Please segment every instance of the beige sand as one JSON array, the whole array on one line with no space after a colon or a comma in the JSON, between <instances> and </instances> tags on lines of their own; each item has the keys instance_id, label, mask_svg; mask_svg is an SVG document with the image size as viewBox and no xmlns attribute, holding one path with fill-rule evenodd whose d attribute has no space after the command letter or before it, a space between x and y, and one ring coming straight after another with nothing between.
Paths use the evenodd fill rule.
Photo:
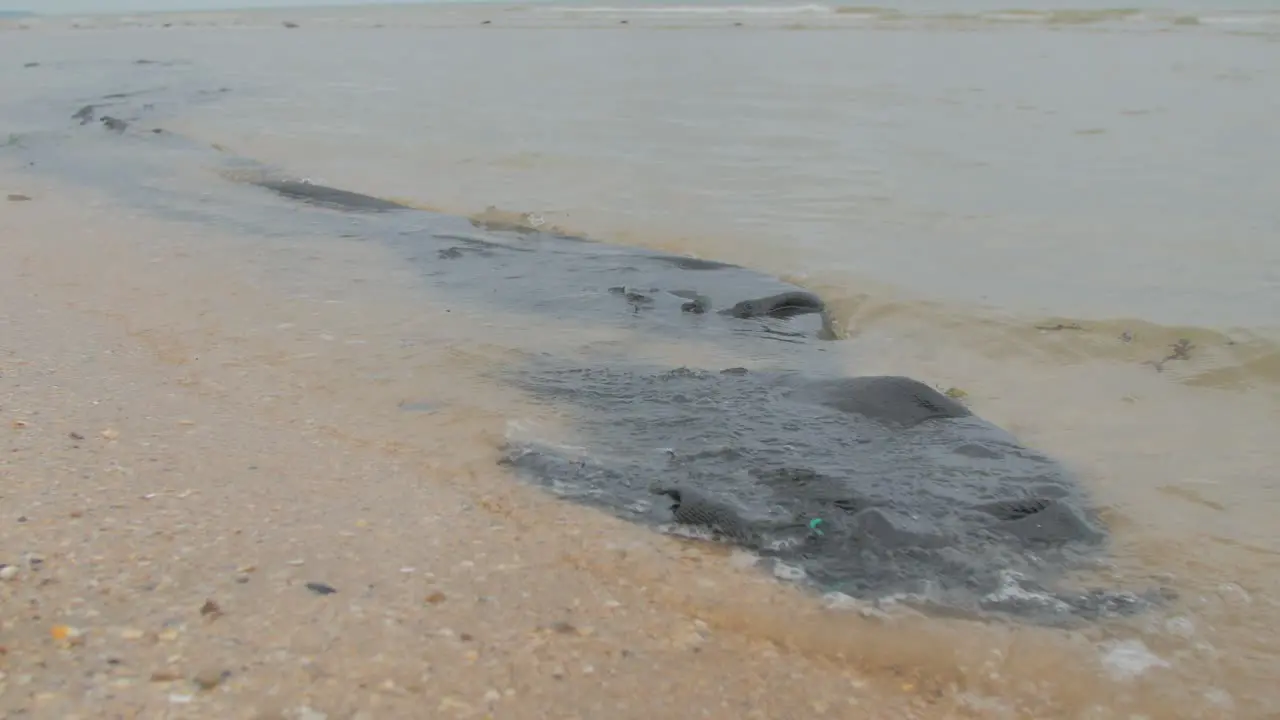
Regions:
<instances>
[{"instance_id":1,"label":"beige sand","mask_svg":"<svg viewBox=\"0 0 1280 720\"><path fill-rule=\"evenodd\" d=\"M502 419L479 414L413 415L382 404L343 373L343 357L308 358L282 333L255 336L252 327L334 325L342 309L316 313L292 299L232 279L253 256L221 257L215 249L193 257L176 238L183 228L123 217L26 182L34 201L0 205L0 412L4 442L0 464L0 561L18 568L0 587L0 713L8 717L400 718L496 717L511 718L845 717L863 702L894 710L895 717L927 705L919 694L886 702L880 689L834 659L815 657L701 621L697 608L719 586L783 600L791 594L750 573L734 572L700 551L517 487L498 472L489 456ZM326 583L338 591L324 597L305 588L308 582Z\"/></svg>"},{"instance_id":2,"label":"beige sand","mask_svg":"<svg viewBox=\"0 0 1280 720\"><path fill-rule=\"evenodd\" d=\"M517 398L488 398L471 373L504 351L458 350L447 341L477 321L445 307L407 307L400 290L416 280L369 245L312 238L264 243L114 211L104 199L0 174L4 184L34 198L0 205L0 561L12 566L0 583L0 707L9 717L390 718L638 718L1079 717L1092 706L1139 707L1176 718L1169 689L1132 683L1116 693L1098 679L1089 644L1039 631L836 612L711 548L660 536L518 485L493 463L507 419L489 408L518 405ZM436 413L404 413L397 403L444 400ZM994 694L1021 710L1003 715L980 699ZM338 592L318 595L306 583L324 583Z\"/></svg>"}]
</instances>

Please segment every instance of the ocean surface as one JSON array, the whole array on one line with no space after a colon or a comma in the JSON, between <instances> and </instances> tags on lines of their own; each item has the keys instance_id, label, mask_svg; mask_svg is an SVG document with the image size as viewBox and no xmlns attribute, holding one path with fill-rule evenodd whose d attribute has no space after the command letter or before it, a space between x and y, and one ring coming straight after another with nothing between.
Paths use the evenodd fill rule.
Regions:
<instances>
[{"instance_id":1,"label":"ocean surface","mask_svg":"<svg viewBox=\"0 0 1280 720\"><path fill-rule=\"evenodd\" d=\"M1075 472L1110 535L1106 555L1075 575L1076 586L1172 590L1159 607L1059 630L1028 653L1042 674L1006 691L1012 707L1057 682L1053 667L1082 643L1095 647L1109 682L1178 696L1187 717L1265 717L1280 711L1280 532L1280 449L1280 34L1280 13L1271 2L1018 5L986 0L862 7L806 3L596 3L584 1L511 5L485 3L28 18L0 21L0 159L8 170L105 192L120 206L190 224L192 243L208 225L261 243L262 280L358 305L369 320L330 330L361 339L361 367L403 379L425 371L457 374L458 398L509 418L512 439L578 448L586 457L620 437L587 430L627 413L626 401L587 417L548 385L493 391L493 372L541 358L577 357L597 367L731 368L845 375L909 375L941 390ZM778 343L658 317L663 310L609 305L607 275L574 253L547 254L543 274L485 259L553 235L724 263L816 293L826 302L829 339ZM451 234L472 239L461 281L446 276L445 255L417 253L402 241L360 263L344 252L326 267L324 243L301 252L306 237L408 237L419 227L262 205L244 184L267 173L347 189L458 220ZM398 336L385 319L454 302L469 309L412 338ZM456 365L422 368L413 360L414 345L456 348ZM929 666L930 629L903 629ZM103 113L129 123L119 134L97 122ZM94 105L90 124L71 118L84 105ZM587 388L599 398L632 383ZM951 631L983 636L960 619Z\"/></svg>"}]
</instances>

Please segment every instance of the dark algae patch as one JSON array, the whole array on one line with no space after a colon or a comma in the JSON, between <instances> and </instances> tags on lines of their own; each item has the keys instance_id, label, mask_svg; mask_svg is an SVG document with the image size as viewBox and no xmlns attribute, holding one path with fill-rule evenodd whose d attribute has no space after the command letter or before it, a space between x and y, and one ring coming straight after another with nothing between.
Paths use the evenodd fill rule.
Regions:
<instances>
[{"instance_id":1,"label":"dark algae patch","mask_svg":"<svg viewBox=\"0 0 1280 720\"><path fill-rule=\"evenodd\" d=\"M112 192L120 201L184 222L216 224L269 239L299 231L381 244L417 271L425 288L455 306L574 328L624 330L637 343L585 345L571 353L532 334L512 349L513 362L489 375L556 409L574 451L533 430L509 437L498 462L562 497L653 527L682 528L763 556L779 576L795 578L819 590L873 601L889 597L950 614L1012 616L1053 625L1133 612L1160 598L1105 589L1075 588L1063 580L1067 572L1106 553L1107 532L1080 483L1056 460L1026 446L957 400L919 379L896 376L848 377L836 357L824 299L792 284L734 265L523 228L508 228L422 210L380 198L300 180L282 171L172 132L154 133L166 118L153 108L208 103L209 92L160 90L139 96L119 92L108 118L72 99L48 118L52 130L3 149L35 169ZM645 352L646 347L695 345L726 361L713 367L671 367ZM176 157L220 172L197 190L172 181ZM430 412L433 404L406 400L401 411ZM315 582L307 588L320 595L328 587ZM92 126L96 118L114 132Z\"/></svg>"}]
</instances>

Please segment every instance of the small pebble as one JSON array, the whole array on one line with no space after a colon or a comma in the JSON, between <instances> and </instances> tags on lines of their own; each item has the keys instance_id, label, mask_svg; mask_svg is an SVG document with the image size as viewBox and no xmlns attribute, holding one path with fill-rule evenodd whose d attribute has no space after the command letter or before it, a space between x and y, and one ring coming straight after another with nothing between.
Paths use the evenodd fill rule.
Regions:
<instances>
[{"instance_id":1,"label":"small pebble","mask_svg":"<svg viewBox=\"0 0 1280 720\"><path fill-rule=\"evenodd\" d=\"M446 598L445 594L439 591L436 591L426 596L425 601L430 604L438 604L444 601Z\"/></svg>"},{"instance_id":2,"label":"small pebble","mask_svg":"<svg viewBox=\"0 0 1280 720\"><path fill-rule=\"evenodd\" d=\"M12 202L30 201L32 198L29 196L21 194L9 194L7 197L8 200Z\"/></svg>"},{"instance_id":3,"label":"small pebble","mask_svg":"<svg viewBox=\"0 0 1280 720\"><path fill-rule=\"evenodd\" d=\"M144 636L144 632L142 630L134 628L126 628L120 631L120 638L127 640L135 640L140 639Z\"/></svg>"},{"instance_id":4,"label":"small pebble","mask_svg":"<svg viewBox=\"0 0 1280 720\"><path fill-rule=\"evenodd\" d=\"M114 429L109 428L101 431L101 437L107 440L113 440L118 439L119 435L118 431Z\"/></svg>"},{"instance_id":5,"label":"small pebble","mask_svg":"<svg viewBox=\"0 0 1280 720\"><path fill-rule=\"evenodd\" d=\"M314 582L306 583L306 588L316 594L321 595L326 595L336 593L336 589L324 583Z\"/></svg>"},{"instance_id":6,"label":"small pebble","mask_svg":"<svg viewBox=\"0 0 1280 720\"><path fill-rule=\"evenodd\" d=\"M11 565L5 565L0 568L0 580L4 580L6 581L14 579L18 573L18 567Z\"/></svg>"},{"instance_id":7,"label":"small pebble","mask_svg":"<svg viewBox=\"0 0 1280 720\"><path fill-rule=\"evenodd\" d=\"M211 619L215 619L223 614L223 612L219 605L214 601L209 599L200 607L200 615L211 617Z\"/></svg>"},{"instance_id":8,"label":"small pebble","mask_svg":"<svg viewBox=\"0 0 1280 720\"><path fill-rule=\"evenodd\" d=\"M192 681L203 690L211 690L218 686L225 679L230 676L230 672L215 668L206 668L193 676Z\"/></svg>"},{"instance_id":9,"label":"small pebble","mask_svg":"<svg viewBox=\"0 0 1280 720\"><path fill-rule=\"evenodd\" d=\"M182 677L179 673L168 670L154 671L150 676L150 681L159 683L176 681L181 679Z\"/></svg>"},{"instance_id":10,"label":"small pebble","mask_svg":"<svg viewBox=\"0 0 1280 720\"><path fill-rule=\"evenodd\" d=\"M84 633L80 629L65 625L55 625L50 629L50 633L53 639L67 646L77 646L84 644Z\"/></svg>"}]
</instances>

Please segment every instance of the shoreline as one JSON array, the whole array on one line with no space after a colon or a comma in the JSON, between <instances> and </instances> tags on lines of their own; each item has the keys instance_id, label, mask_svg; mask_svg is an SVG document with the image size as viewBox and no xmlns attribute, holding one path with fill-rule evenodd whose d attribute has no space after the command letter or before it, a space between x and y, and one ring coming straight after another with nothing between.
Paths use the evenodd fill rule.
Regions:
<instances>
[{"instance_id":1,"label":"shoreline","mask_svg":"<svg viewBox=\"0 0 1280 720\"><path fill-rule=\"evenodd\" d=\"M496 711L504 718L583 712L582 698L632 703L620 717L678 716L681 707L715 708L728 693L781 713L818 702L839 709L854 677L775 648L766 660L754 640L712 630L658 582L683 564L701 565L702 554L507 483L471 436L495 433L492 418L405 419L352 414L345 422L318 413L334 392L299 387L329 374L273 340L233 333L247 322L304 318L278 310L256 318L226 310L287 307L287 300L240 285L230 287L177 248L161 256L117 244L109 250L72 239L82 219L106 233L105 216L48 200L43 196L23 208L22 236L4 246L4 430L8 436L3 546L18 575L0 583L6 606L40 608L5 622L1 705L69 716L86 710L153 713L166 706L176 716L291 717L303 705L337 718L362 710L377 717L411 717L426 697L444 718ZM643 575L592 568L586 529L608 530L622 564L630 552ZM476 446L477 460L436 455L431 447ZM184 328L186 322L220 305L217 324ZM704 677L715 666L716 686L684 686L681 675ZM758 581L708 568L709 577L758 587ZM676 563L648 581L640 580L664 555ZM210 669L219 680L203 692L191 678ZM306 582L329 584L337 593L318 596ZM796 671L809 677L801 689L788 679ZM10 214L2 220L7 236L18 230ZM274 699L264 691L273 686L289 688ZM598 678L608 678L613 690L601 692Z\"/></svg>"},{"instance_id":2,"label":"shoreline","mask_svg":"<svg viewBox=\"0 0 1280 720\"><path fill-rule=\"evenodd\" d=\"M74 711L84 697L134 708L184 705L224 717L255 717L265 686L286 682L298 704L324 712L357 705L383 717L432 697L445 710L480 709L493 682L505 703L509 684L490 675L530 660L514 697L540 697L541 706L504 705L501 717L541 717L549 708L581 713L583 697L627 701L631 718L696 706L714 712L726 695L752 699L723 717L740 717L747 707L778 717L808 705L806 714L839 716L857 706L913 718L964 712L973 692L1046 712L1092 705L1109 684L1089 670L1092 654L1060 644L1046 631L827 611L816 600L756 572L728 566L719 551L664 538L513 482L491 465L496 418L472 415L409 416L342 389L343 358L313 356L303 328L336 326L304 305L245 284L244 249L220 257L185 243L165 249L168 223L134 219L118 227L141 239L125 242L105 210L48 199L55 192L41 187L17 215L6 214L6 349L4 406L12 424L5 475L20 482L8 496L3 546L43 559L0 587L13 603L37 599L45 609L6 630L6 702ZM1076 679L1032 697L998 697L1007 680L1038 671L1026 652L1058 665L1074 655ZM1001 682L992 685L979 666L994 644L1008 649ZM1113 690L1144 708L1176 709L1139 684ZM210 691L196 691L190 679L211 664L233 673ZM428 675L405 678L423 638L434 638ZM279 340L251 329L286 321L305 323ZM657 653L634 687L626 663L643 653ZM85 634L68 642L49 635L63 624ZM557 621L588 629L562 643ZM320 581L339 590L321 598L301 585ZM62 671L75 675L30 673L37 658ZM80 370L91 356L109 364L86 376ZM596 539L603 531L615 549L600 557ZM931 648L945 636L952 653L936 658ZM198 613L206 599L220 607L216 619ZM477 678L480 657L498 663ZM954 695L943 689L957 681L970 692ZM114 235L110 248L89 238ZM888 668L913 667L905 679ZM88 677L65 686L56 677ZM88 472L91 495L77 478Z\"/></svg>"}]
</instances>

